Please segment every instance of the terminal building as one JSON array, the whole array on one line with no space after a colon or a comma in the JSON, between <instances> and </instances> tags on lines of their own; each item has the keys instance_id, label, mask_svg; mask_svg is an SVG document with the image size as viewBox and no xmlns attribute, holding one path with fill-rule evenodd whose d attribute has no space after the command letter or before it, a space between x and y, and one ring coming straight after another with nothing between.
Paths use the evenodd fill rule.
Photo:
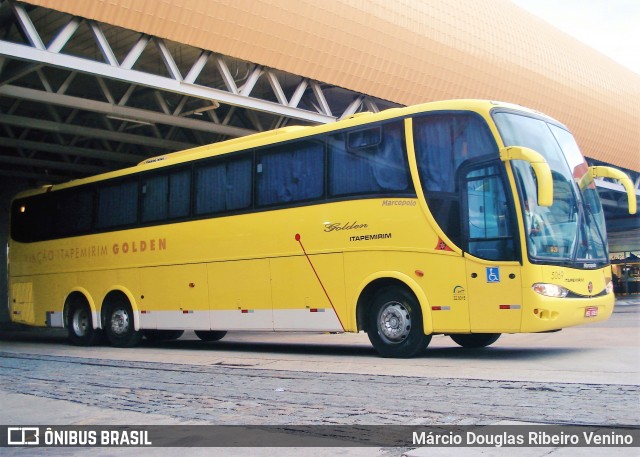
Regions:
<instances>
[{"instance_id":1,"label":"terminal building","mask_svg":"<svg viewBox=\"0 0 640 457\"><path fill-rule=\"evenodd\" d=\"M0 236L6 240L10 199L18 190L60 182L131 166L149 157L286 126L328 123L365 111L373 111L443 99L476 98L513 102L545 113L569 126L590 164L609 164L628 173L640 196L640 76L546 23L507 0L464 0L429 2L406 0L328 0L320 2L309 0L95 0L88 2L69 0L1 0L0 11ZM627 215L625 190L617 182L596 181L606 213L611 255L618 275L640 276L637 262L640 255L640 216ZM6 272L0 272L0 320L6 320ZM4 251L0 269L5 269Z\"/></svg>"}]
</instances>

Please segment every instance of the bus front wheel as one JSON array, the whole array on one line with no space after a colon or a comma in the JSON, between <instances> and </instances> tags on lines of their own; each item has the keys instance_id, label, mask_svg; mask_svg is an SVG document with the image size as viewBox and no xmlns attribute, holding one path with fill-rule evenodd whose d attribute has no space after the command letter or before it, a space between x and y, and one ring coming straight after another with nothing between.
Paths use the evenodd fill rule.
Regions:
<instances>
[{"instance_id":1,"label":"bus front wheel","mask_svg":"<svg viewBox=\"0 0 640 457\"><path fill-rule=\"evenodd\" d=\"M431 339L431 335L424 335L422 317L417 299L412 293L401 287L392 286L382 289L376 293L371 304L367 334L375 350L383 357L407 358L415 356L425 350Z\"/></svg>"},{"instance_id":2,"label":"bus front wheel","mask_svg":"<svg viewBox=\"0 0 640 457\"><path fill-rule=\"evenodd\" d=\"M70 306L67 316L68 316L67 326L68 328L68 337L72 344L80 346L90 346L98 344L102 338L102 331L93 327L92 313L87 303L75 303Z\"/></svg>"},{"instance_id":3,"label":"bus front wheel","mask_svg":"<svg viewBox=\"0 0 640 457\"><path fill-rule=\"evenodd\" d=\"M142 332L136 331L134 325L133 312L131 306L124 301L118 300L110 307L107 315L106 326L106 334L108 339L112 346L119 347L132 347L137 345L142 339Z\"/></svg>"},{"instance_id":4,"label":"bus front wheel","mask_svg":"<svg viewBox=\"0 0 640 457\"><path fill-rule=\"evenodd\" d=\"M453 341L462 347L467 348L479 348L486 347L494 343L498 340L501 335L500 333L479 333L475 334L455 334L449 335Z\"/></svg>"}]
</instances>

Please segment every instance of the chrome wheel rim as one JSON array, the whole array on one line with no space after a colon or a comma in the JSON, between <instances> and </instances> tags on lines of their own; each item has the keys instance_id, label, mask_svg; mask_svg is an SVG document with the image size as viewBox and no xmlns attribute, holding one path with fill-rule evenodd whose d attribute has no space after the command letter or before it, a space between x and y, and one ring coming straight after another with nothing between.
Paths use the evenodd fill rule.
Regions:
<instances>
[{"instance_id":1,"label":"chrome wheel rim","mask_svg":"<svg viewBox=\"0 0 640 457\"><path fill-rule=\"evenodd\" d=\"M394 301L386 304L381 310L378 317L378 328L380 336L387 342L392 343L399 343L405 340L409 335L411 328L411 318L409 310L401 303Z\"/></svg>"},{"instance_id":2,"label":"chrome wheel rim","mask_svg":"<svg viewBox=\"0 0 640 457\"><path fill-rule=\"evenodd\" d=\"M74 333L78 336L82 337L86 335L88 331L90 323L90 319L88 311L85 309L80 308L75 310L73 314L72 321L72 325Z\"/></svg>"},{"instance_id":3,"label":"chrome wheel rim","mask_svg":"<svg viewBox=\"0 0 640 457\"><path fill-rule=\"evenodd\" d=\"M129 315L125 310L121 309L116 309L113 313L111 317L110 325L111 331L115 334L120 335L125 334L128 330L130 326L130 322Z\"/></svg>"}]
</instances>

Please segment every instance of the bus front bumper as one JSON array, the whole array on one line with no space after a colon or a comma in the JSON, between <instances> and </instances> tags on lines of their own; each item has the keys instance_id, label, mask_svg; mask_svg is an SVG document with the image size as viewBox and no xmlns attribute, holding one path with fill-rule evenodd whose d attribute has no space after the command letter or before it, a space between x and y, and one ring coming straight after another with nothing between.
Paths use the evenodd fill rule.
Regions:
<instances>
[{"instance_id":1,"label":"bus front bumper","mask_svg":"<svg viewBox=\"0 0 640 457\"><path fill-rule=\"evenodd\" d=\"M558 298L542 297L536 294L532 294L523 309L521 332L541 332L557 330L567 327L606 321L613 312L615 301L614 293L602 296L589 298Z\"/></svg>"}]
</instances>

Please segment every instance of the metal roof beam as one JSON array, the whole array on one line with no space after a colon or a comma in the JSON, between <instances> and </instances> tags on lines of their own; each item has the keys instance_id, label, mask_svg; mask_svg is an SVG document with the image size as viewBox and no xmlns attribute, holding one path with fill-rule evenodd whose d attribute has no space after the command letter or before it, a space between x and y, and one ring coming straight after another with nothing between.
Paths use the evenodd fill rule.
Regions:
<instances>
[{"instance_id":1,"label":"metal roof beam","mask_svg":"<svg viewBox=\"0 0 640 457\"><path fill-rule=\"evenodd\" d=\"M605 181L604 179L598 179L597 177L594 181L598 189L604 189L609 191L613 191L621 194L626 196L626 191L623 185L617 183ZM636 195L640 197L640 190L636 185L635 191Z\"/></svg>"},{"instance_id":2,"label":"metal roof beam","mask_svg":"<svg viewBox=\"0 0 640 457\"><path fill-rule=\"evenodd\" d=\"M1 54L17 59L46 64L61 68L110 78L139 85L218 102L302 120L314 123L328 123L336 120L327 104L317 83L312 86L324 113L314 112L280 104L275 102L249 97L244 90L238 94L170 78L77 57L58 53L53 53L30 46L2 41L0 48ZM257 79L261 73L261 69L252 75Z\"/></svg>"},{"instance_id":3,"label":"metal roof beam","mask_svg":"<svg viewBox=\"0 0 640 457\"><path fill-rule=\"evenodd\" d=\"M267 77L272 89L274 92L279 102L284 105L288 105L289 103L278 79L276 74L273 71L269 70L265 73L267 73Z\"/></svg>"},{"instance_id":4,"label":"metal roof beam","mask_svg":"<svg viewBox=\"0 0 640 457\"><path fill-rule=\"evenodd\" d=\"M234 94L238 94L238 88L232 75L222 56L217 55L213 58L215 59L215 63L222 78L227 88L230 92ZM201 56L195 64L191 71L188 73L191 75L201 66L204 67L206 60L203 62L200 61L205 57ZM195 77L191 76L190 77L186 82L194 83L198 75L195 75ZM248 94L242 94L247 96ZM208 58L208 54L206 57Z\"/></svg>"},{"instance_id":5,"label":"metal roof beam","mask_svg":"<svg viewBox=\"0 0 640 457\"><path fill-rule=\"evenodd\" d=\"M115 55L115 54L109 44L107 39L101 29L100 24L92 20L87 20L89 26L95 38L99 48L104 57L109 65L118 66L119 64Z\"/></svg>"},{"instance_id":6,"label":"metal roof beam","mask_svg":"<svg viewBox=\"0 0 640 457\"><path fill-rule=\"evenodd\" d=\"M210 51L205 51L203 50L198 58L194 63L184 79L187 83L195 83L195 81L198 77L204 68L208 60L211 53Z\"/></svg>"},{"instance_id":7,"label":"metal roof beam","mask_svg":"<svg viewBox=\"0 0 640 457\"><path fill-rule=\"evenodd\" d=\"M15 170L8 170L0 169L0 176L5 176L13 178L17 178L42 181L50 183L53 182L62 182L69 181L69 176L55 175L44 172L40 173L36 172L30 172Z\"/></svg>"},{"instance_id":8,"label":"metal roof beam","mask_svg":"<svg viewBox=\"0 0 640 457\"><path fill-rule=\"evenodd\" d=\"M305 78L299 83L294 92L289 102L289 106L293 107L297 107L301 100L308 86L309 80Z\"/></svg>"},{"instance_id":9,"label":"metal roof beam","mask_svg":"<svg viewBox=\"0 0 640 457\"><path fill-rule=\"evenodd\" d=\"M0 163L5 163L9 164L59 170L68 171L72 171L90 174L97 174L109 171L108 167L103 167L92 165L46 160L31 158L26 158L14 156L8 156L0 155Z\"/></svg>"},{"instance_id":10,"label":"metal roof beam","mask_svg":"<svg viewBox=\"0 0 640 457\"><path fill-rule=\"evenodd\" d=\"M83 137L94 138L99 138L108 140L129 143L175 151L192 148L197 145L158 138L106 130L78 125L67 124L20 116L0 114L0 124L6 124L24 128L76 135Z\"/></svg>"},{"instance_id":11,"label":"metal roof beam","mask_svg":"<svg viewBox=\"0 0 640 457\"><path fill-rule=\"evenodd\" d=\"M148 43L151 39L146 35L142 35L138 40L134 46L132 47L121 65L121 68L126 69L131 69L135 64L142 54Z\"/></svg>"},{"instance_id":12,"label":"metal roof beam","mask_svg":"<svg viewBox=\"0 0 640 457\"><path fill-rule=\"evenodd\" d=\"M329 105L325 97L321 87L319 83L314 80L311 84L312 89L315 96L323 113L329 116L332 116L331 110Z\"/></svg>"},{"instance_id":13,"label":"metal roof beam","mask_svg":"<svg viewBox=\"0 0 640 457\"><path fill-rule=\"evenodd\" d=\"M163 60L167 69L171 75L174 80L181 81L183 80L181 73L177 65L165 43L162 39L157 38L154 40L159 50Z\"/></svg>"},{"instance_id":14,"label":"metal roof beam","mask_svg":"<svg viewBox=\"0 0 640 457\"><path fill-rule=\"evenodd\" d=\"M0 71L1 78L0 81L0 86L3 85L8 84L25 76L41 68L44 65L40 64L27 62L20 62L10 70Z\"/></svg>"},{"instance_id":15,"label":"metal roof beam","mask_svg":"<svg viewBox=\"0 0 640 457\"><path fill-rule=\"evenodd\" d=\"M4 96L33 101L96 112L107 115L117 116L124 119L129 119L133 122L138 121L163 124L236 137L257 133L253 130L194 119L137 108L128 107L95 100L91 100L63 94L32 89L10 85L0 86L0 96Z\"/></svg>"},{"instance_id":16,"label":"metal roof beam","mask_svg":"<svg viewBox=\"0 0 640 457\"><path fill-rule=\"evenodd\" d=\"M20 148L57 154L63 156L72 156L126 163L136 164L148 157L138 155L94 149L85 148L63 144L57 144L3 137L1 137L0 142L3 146L10 147Z\"/></svg>"},{"instance_id":17,"label":"metal roof beam","mask_svg":"<svg viewBox=\"0 0 640 457\"><path fill-rule=\"evenodd\" d=\"M77 30L81 22L80 18L72 17L69 21L61 30L51 42L47 48L48 51L56 53L61 51Z\"/></svg>"},{"instance_id":18,"label":"metal roof beam","mask_svg":"<svg viewBox=\"0 0 640 457\"><path fill-rule=\"evenodd\" d=\"M29 42L36 48L43 51L45 48L44 44L34 25L26 11L25 7L21 4L13 2L8 3L13 10L19 22L21 28L25 34Z\"/></svg>"},{"instance_id":19,"label":"metal roof beam","mask_svg":"<svg viewBox=\"0 0 640 457\"><path fill-rule=\"evenodd\" d=\"M362 106L363 102L364 96L358 96L353 100L345 110L342 115L341 118L342 119L346 118L356 113L358 109Z\"/></svg>"}]
</instances>

